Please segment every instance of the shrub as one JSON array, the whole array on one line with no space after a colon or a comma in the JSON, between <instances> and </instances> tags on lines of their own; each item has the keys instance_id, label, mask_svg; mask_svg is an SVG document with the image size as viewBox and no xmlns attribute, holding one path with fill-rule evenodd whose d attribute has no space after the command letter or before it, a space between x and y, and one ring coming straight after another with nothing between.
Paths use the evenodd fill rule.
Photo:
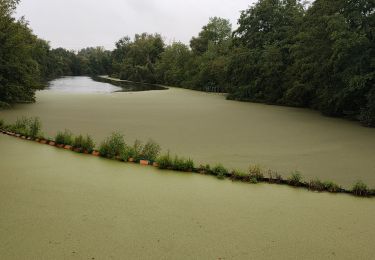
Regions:
<instances>
[{"instance_id":1,"label":"shrub","mask_svg":"<svg viewBox=\"0 0 375 260\"><path fill-rule=\"evenodd\" d=\"M131 156L131 157L135 159L135 161L138 161L143 158L142 157L143 146L141 141L137 139L134 143L132 147L128 149L130 150L129 153Z\"/></svg>"},{"instance_id":2,"label":"shrub","mask_svg":"<svg viewBox=\"0 0 375 260\"><path fill-rule=\"evenodd\" d=\"M262 180L264 177L264 175L263 175L261 167L258 165L250 165L249 170L249 172L250 178L258 180L257 181L257 182Z\"/></svg>"},{"instance_id":3,"label":"shrub","mask_svg":"<svg viewBox=\"0 0 375 260\"><path fill-rule=\"evenodd\" d=\"M293 186L300 186L302 178L302 176L300 172L296 171L294 171L288 179L288 183Z\"/></svg>"},{"instance_id":4,"label":"shrub","mask_svg":"<svg viewBox=\"0 0 375 260\"><path fill-rule=\"evenodd\" d=\"M144 146L141 153L143 158L144 159L152 161L155 161L159 154L161 149L160 145L158 144L154 141L150 139Z\"/></svg>"},{"instance_id":5,"label":"shrub","mask_svg":"<svg viewBox=\"0 0 375 260\"><path fill-rule=\"evenodd\" d=\"M357 196L366 196L370 193L369 192L367 185L365 184L361 181L357 181L353 186L352 189L352 193Z\"/></svg>"},{"instance_id":6,"label":"shrub","mask_svg":"<svg viewBox=\"0 0 375 260\"><path fill-rule=\"evenodd\" d=\"M341 187L335 183L330 181L327 181L323 183L325 190L329 191L330 192L339 192L341 189Z\"/></svg>"},{"instance_id":7,"label":"shrub","mask_svg":"<svg viewBox=\"0 0 375 260\"><path fill-rule=\"evenodd\" d=\"M242 171L238 170L233 170L231 173L231 179L234 180L248 181L249 179L249 174L246 173Z\"/></svg>"},{"instance_id":8,"label":"shrub","mask_svg":"<svg viewBox=\"0 0 375 260\"><path fill-rule=\"evenodd\" d=\"M95 147L95 145L94 141L90 135L86 135L86 138L83 139L82 148L83 150L89 152L87 153L92 153Z\"/></svg>"},{"instance_id":9,"label":"shrub","mask_svg":"<svg viewBox=\"0 0 375 260\"><path fill-rule=\"evenodd\" d=\"M72 132L66 129L65 128L64 132L58 132L55 137L55 141L57 144L68 145L73 145L74 139L73 141L73 136Z\"/></svg>"},{"instance_id":10,"label":"shrub","mask_svg":"<svg viewBox=\"0 0 375 260\"><path fill-rule=\"evenodd\" d=\"M168 152L168 153L159 157L157 160L157 162L159 166L160 169L167 169L171 167L172 167L173 163L172 159L171 159L169 151Z\"/></svg>"},{"instance_id":11,"label":"shrub","mask_svg":"<svg viewBox=\"0 0 375 260\"><path fill-rule=\"evenodd\" d=\"M324 191L326 188L323 182L318 179L314 179L309 182L309 189L317 191Z\"/></svg>"},{"instance_id":12,"label":"shrub","mask_svg":"<svg viewBox=\"0 0 375 260\"><path fill-rule=\"evenodd\" d=\"M11 126L11 130L16 133L18 133L22 135L28 135L29 133L29 119L25 117L20 117L22 118L17 118L16 122Z\"/></svg>"},{"instance_id":13,"label":"shrub","mask_svg":"<svg viewBox=\"0 0 375 260\"><path fill-rule=\"evenodd\" d=\"M5 123L3 119L0 119L0 128L1 128L5 127Z\"/></svg>"},{"instance_id":14,"label":"shrub","mask_svg":"<svg viewBox=\"0 0 375 260\"><path fill-rule=\"evenodd\" d=\"M82 150L82 146L84 141L84 137L81 135L78 136L74 138L73 147L77 149L78 148Z\"/></svg>"},{"instance_id":15,"label":"shrub","mask_svg":"<svg viewBox=\"0 0 375 260\"><path fill-rule=\"evenodd\" d=\"M220 179L224 179L228 174L228 170L227 169L222 166L224 165L219 164L217 165L213 168L211 172L212 172L212 174L216 176L216 177Z\"/></svg>"},{"instance_id":16,"label":"shrub","mask_svg":"<svg viewBox=\"0 0 375 260\"><path fill-rule=\"evenodd\" d=\"M100 146L99 151L101 155L110 158L114 158L117 156L121 156L125 150L126 148L126 143L125 143L123 135L122 135L118 133L114 133L104 141L102 143Z\"/></svg>"},{"instance_id":17,"label":"shrub","mask_svg":"<svg viewBox=\"0 0 375 260\"><path fill-rule=\"evenodd\" d=\"M194 162L190 159L186 159L182 157L175 156L175 157L172 164L172 169L178 171L192 171L194 168Z\"/></svg>"},{"instance_id":18,"label":"shrub","mask_svg":"<svg viewBox=\"0 0 375 260\"><path fill-rule=\"evenodd\" d=\"M29 136L33 138L36 138L40 136L41 134L41 130L42 124L39 118L37 117L36 117L29 120Z\"/></svg>"}]
</instances>

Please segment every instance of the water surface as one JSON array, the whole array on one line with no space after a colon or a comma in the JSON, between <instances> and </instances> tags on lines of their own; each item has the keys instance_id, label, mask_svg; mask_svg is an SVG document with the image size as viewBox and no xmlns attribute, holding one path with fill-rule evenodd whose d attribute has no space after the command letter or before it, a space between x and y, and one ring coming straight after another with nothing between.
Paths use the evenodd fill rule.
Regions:
<instances>
[{"instance_id":1,"label":"water surface","mask_svg":"<svg viewBox=\"0 0 375 260\"><path fill-rule=\"evenodd\" d=\"M246 169L250 163L278 170L287 177L290 171L299 170L308 179L318 177L325 180L331 180L348 187L354 182L360 179L375 188L375 129L365 128L354 122L321 116L320 114L310 110L224 100L226 96L174 88L168 90L121 93L75 93L46 90L37 93L37 103L18 105L12 110L0 112L0 117L12 122L20 115L39 116L43 121L46 134L52 136L59 130L67 128L76 133L89 133L97 140L101 141L113 131L118 131L124 134L131 143L137 138L144 140L152 138L160 143L164 149L193 159L200 163L222 163L229 168L239 168ZM65 78L54 82L70 89L84 82L85 89L96 89L103 84L90 79L78 77L79 78ZM104 89L109 85L104 84Z\"/></svg>"},{"instance_id":2,"label":"water surface","mask_svg":"<svg viewBox=\"0 0 375 260\"><path fill-rule=\"evenodd\" d=\"M321 194L275 185L253 185L220 180L207 176L160 171L153 168L126 164L73 153L48 146L0 135L0 242L0 254L2 259L373 259L375 248L373 244L375 237L375 200L344 195Z\"/></svg>"}]
</instances>

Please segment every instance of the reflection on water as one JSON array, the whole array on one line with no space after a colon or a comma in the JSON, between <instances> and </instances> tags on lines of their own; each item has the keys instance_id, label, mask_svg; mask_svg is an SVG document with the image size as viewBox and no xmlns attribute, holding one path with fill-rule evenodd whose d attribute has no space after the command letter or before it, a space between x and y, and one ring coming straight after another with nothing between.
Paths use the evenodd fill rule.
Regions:
<instances>
[{"instance_id":1,"label":"reflection on water","mask_svg":"<svg viewBox=\"0 0 375 260\"><path fill-rule=\"evenodd\" d=\"M104 83L108 83L112 84L121 88L121 90L116 91L119 92L138 92L142 91L159 90L167 90L168 88L159 85L153 84L144 83L127 81L125 80L114 79L109 77L103 76L95 76L91 78L95 81Z\"/></svg>"},{"instance_id":2,"label":"reflection on water","mask_svg":"<svg viewBox=\"0 0 375 260\"><path fill-rule=\"evenodd\" d=\"M122 88L106 83L102 83L96 82L92 80L88 77L65 77L55 80L51 81L48 89L55 92L78 93L110 93L123 90Z\"/></svg>"}]
</instances>

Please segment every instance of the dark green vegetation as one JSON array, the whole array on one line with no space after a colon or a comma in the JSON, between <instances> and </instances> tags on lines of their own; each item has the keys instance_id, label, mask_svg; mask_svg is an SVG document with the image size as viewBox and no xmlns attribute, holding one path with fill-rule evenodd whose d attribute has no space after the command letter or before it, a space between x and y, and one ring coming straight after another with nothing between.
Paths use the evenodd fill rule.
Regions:
<instances>
[{"instance_id":1,"label":"dark green vegetation","mask_svg":"<svg viewBox=\"0 0 375 260\"><path fill-rule=\"evenodd\" d=\"M191 38L190 46L177 42L167 45L160 34L136 34L133 40L126 36L117 42L115 50L107 51L100 47L84 49L78 52L68 51L64 49L51 49L47 42L38 38L33 34L24 20L16 20L11 17L19 0L0 0L0 76L0 108L6 108L13 103L34 101L34 90L41 88L46 80L64 75L110 75L121 79L145 83L170 85L212 92L229 92L228 99L311 108L318 110L326 115L344 117L360 121L367 126L375 126L375 51L375 2L371 0L317 0L308 6L297 0L260 0L242 13L238 21L239 28L233 32L229 21L218 17L211 18L208 24L204 26L198 36Z\"/></svg>"},{"instance_id":2,"label":"dark green vegetation","mask_svg":"<svg viewBox=\"0 0 375 260\"><path fill-rule=\"evenodd\" d=\"M248 171L244 172L237 170L229 170L219 163L213 167L209 165L201 165L196 168L193 160L177 156L172 157L169 151L165 154L159 156L161 149L160 145L151 139L143 145L141 141L136 140L132 146L127 145L123 135L115 132L101 143L98 151L95 150L95 144L92 138L88 135L79 135L75 137L68 129L63 132L59 132L56 136L54 141L58 147L62 147L66 145L71 146L69 149L73 150L77 152L91 153L107 158L122 161L138 162L145 159L149 164L153 164L160 169L197 173L215 176L219 179L228 179L255 184L260 183L280 184L287 185L299 188L306 188L313 191L337 193L346 193L364 197L370 197L375 196L375 189L370 189L361 181L357 181L349 191L331 181L322 181L318 179L314 179L307 182L304 181L301 173L297 171L291 172L289 178L283 179L281 175L275 171L262 169L259 165L250 165ZM19 134L30 139L43 142L44 137L41 133L41 124L38 118L29 118L23 117L12 124L7 124L0 118L0 131L5 134L15 136ZM47 140L46 143L51 145L52 140Z\"/></svg>"}]
</instances>

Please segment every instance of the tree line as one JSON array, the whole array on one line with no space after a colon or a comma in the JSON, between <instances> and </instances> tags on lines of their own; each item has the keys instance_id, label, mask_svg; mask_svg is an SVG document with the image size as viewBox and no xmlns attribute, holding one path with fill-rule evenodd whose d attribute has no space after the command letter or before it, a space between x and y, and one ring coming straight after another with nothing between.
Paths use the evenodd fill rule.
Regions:
<instances>
[{"instance_id":1,"label":"tree line","mask_svg":"<svg viewBox=\"0 0 375 260\"><path fill-rule=\"evenodd\" d=\"M31 100L33 91L48 79L66 75L108 75L132 81L163 84L205 91L227 92L230 99L300 107L306 107L318 110L326 115L344 117L360 121L366 126L375 126L375 54L375 2L371 0L317 0L310 4L306 4L298 0L260 0L242 12L238 21L238 28L233 31L229 20L217 17L211 18L198 35L192 38L189 45L177 42L167 45L160 34L138 34L133 38L126 36L117 42L112 52L99 47L89 48L76 52L61 49L51 49L48 43L32 34L25 21L11 18L18 0L0 0L1 5L0 64L0 101L11 103Z\"/></svg>"}]
</instances>

